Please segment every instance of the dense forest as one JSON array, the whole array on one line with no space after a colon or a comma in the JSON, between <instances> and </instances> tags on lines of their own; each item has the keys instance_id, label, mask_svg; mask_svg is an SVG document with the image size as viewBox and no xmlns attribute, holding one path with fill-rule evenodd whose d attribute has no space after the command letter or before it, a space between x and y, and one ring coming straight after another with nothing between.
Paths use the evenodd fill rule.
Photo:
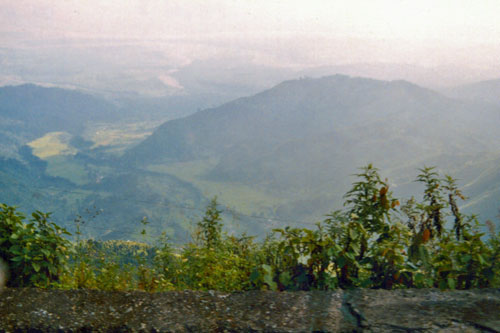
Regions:
<instances>
[{"instance_id":1,"label":"dense forest","mask_svg":"<svg viewBox=\"0 0 500 333\"><path fill-rule=\"evenodd\" d=\"M466 199L452 177L438 174L434 168L423 167L415 180L424 186L423 194L403 201L394 197L387 180L380 177L378 170L370 164L360 169L352 188L344 195L344 208L330 213L312 229L287 227L273 230L260 242L254 236L230 234L225 231L216 197L211 200L202 219L197 222L191 241L181 246L174 247L164 233L152 242L146 240L148 219L138 220L144 242L116 241L98 241L82 237L81 228L86 221L76 218L76 232L72 235L65 229L50 221L50 214L35 211L29 220L15 208L4 204L0 205L0 255L10 268L10 277L6 285L13 287L35 286L43 288L123 290L139 289L151 292L170 290L218 290L227 291L261 289L278 290L324 290L355 287L392 289L437 287L441 289L459 289L500 287L500 233L496 233L492 222L488 221L489 234L483 233L476 216L460 213L458 202Z\"/></svg>"}]
</instances>

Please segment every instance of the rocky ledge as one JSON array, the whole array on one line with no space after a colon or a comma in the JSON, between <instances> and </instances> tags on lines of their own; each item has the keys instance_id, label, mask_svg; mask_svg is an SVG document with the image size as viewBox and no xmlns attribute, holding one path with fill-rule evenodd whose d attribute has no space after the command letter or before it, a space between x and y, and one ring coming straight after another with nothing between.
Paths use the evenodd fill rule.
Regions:
<instances>
[{"instance_id":1,"label":"rocky ledge","mask_svg":"<svg viewBox=\"0 0 500 333\"><path fill-rule=\"evenodd\" d=\"M6 289L0 294L0 331L61 332L107 332L111 331L130 332L354 332L500 332L500 290L479 290L457 291L420 290L416 289L388 291L384 290L358 290L322 292L276 292L256 291L231 293L182 291L149 294L144 292L109 292L93 290L68 290Z\"/></svg>"}]
</instances>

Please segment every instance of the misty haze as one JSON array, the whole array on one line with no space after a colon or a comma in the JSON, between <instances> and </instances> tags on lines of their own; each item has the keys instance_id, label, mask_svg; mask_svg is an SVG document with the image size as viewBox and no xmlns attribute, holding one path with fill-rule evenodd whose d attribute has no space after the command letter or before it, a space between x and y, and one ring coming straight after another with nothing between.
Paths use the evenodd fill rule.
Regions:
<instances>
[{"instance_id":1,"label":"misty haze","mask_svg":"<svg viewBox=\"0 0 500 333\"><path fill-rule=\"evenodd\" d=\"M32 264L35 278L20 278L11 264L11 286L48 286L57 281L59 287L99 289L115 271L104 264L106 256L116 255L120 267L141 267L131 278L121 274L107 290L143 289L147 291L189 289L212 290L302 290L365 287L373 288L434 287L445 289L499 287L500 173L500 1L328 1L158 0L104 1L0 0L0 232L12 235L0 240L0 256L7 264L20 261L37 239L20 246L22 232L54 229L54 252L42 250L32 260L71 247L86 254L87 262L67 253L71 276L48 265L57 259ZM197 270L221 274L202 281ZM170 281L166 271L178 273ZM38 278L45 268L48 277Z\"/></svg>"}]
</instances>

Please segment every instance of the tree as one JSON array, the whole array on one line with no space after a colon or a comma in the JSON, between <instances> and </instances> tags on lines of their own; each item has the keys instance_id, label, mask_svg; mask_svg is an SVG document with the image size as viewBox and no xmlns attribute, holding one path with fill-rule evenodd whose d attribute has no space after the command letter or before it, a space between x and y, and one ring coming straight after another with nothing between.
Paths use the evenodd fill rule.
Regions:
<instances>
[{"instance_id":1,"label":"tree","mask_svg":"<svg viewBox=\"0 0 500 333\"><path fill-rule=\"evenodd\" d=\"M220 244L221 240L222 232L222 219L220 215L222 211L217 208L217 198L215 195L212 199L206 209L205 214L201 221L197 224L200 229L200 237L204 247L212 249L216 248Z\"/></svg>"}]
</instances>

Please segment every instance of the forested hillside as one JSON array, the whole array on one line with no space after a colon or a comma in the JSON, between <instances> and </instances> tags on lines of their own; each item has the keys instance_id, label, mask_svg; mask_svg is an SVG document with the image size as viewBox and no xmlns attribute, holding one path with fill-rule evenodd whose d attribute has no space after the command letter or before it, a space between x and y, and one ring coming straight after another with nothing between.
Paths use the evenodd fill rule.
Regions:
<instances>
[{"instance_id":1,"label":"forested hillside","mask_svg":"<svg viewBox=\"0 0 500 333\"><path fill-rule=\"evenodd\" d=\"M189 212L185 213L166 205L166 202L181 204L194 203L201 206L199 192L172 176L156 175L152 172L135 172L115 166L115 159L127 147L149 134L159 121L190 112L193 106L189 104L184 107L181 100L170 101L164 105L157 99L135 99L131 97L123 101L113 102L78 91L56 88L47 88L34 85L0 87L0 183L3 189L0 193L0 201L32 211L40 209L53 212L53 216L59 224L74 229L74 220L79 217L88 220L97 215L101 220L92 224L93 229L85 233L89 237L126 238L138 233L136 224L146 215L165 227L164 215L182 221ZM187 238L187 227L176 224L170 230L171 235L182 240ZM146 205L153 202L155 210Z\"/></svg>"},{"instance_id":2,"label":"forested hillside","mask_svg":"<svg viewBox=\"0 0 500 333\"><path fill-rule=\"evenodd\" d=\"M480 221L492 220L497 224L499 179L500 140L496 125L500 122L500 111L496 105L449 98L437 92L403 81L385 81L336 75L317 79L302 79L283 82L271 89L184 117L167 121L157 128L161 100L124 100L117 104L74 91L26 86L3 88L1 117L19 124L20 128L4 123L0 175L4 189L0 201L26 209L52 211L57 222L72 229L76 219L84 219L86 236L106 239L139 238L140 220L146 217L150 222L148 227L153 233L163 229L177 242L189 240L190 221L198 216L211 196L217 195L229 222L226 230L263 235L272 228L289 223L296 226L313 224L334 208L340 208L343 194L353 179L349 177L358 166L374 162L391 181L390 187L398 197L407 198L420 189L412 177L418 168L431 165L455 177L470 200L460 203L466 212L479 214ZM164 102L172 117L188 110L180 108L183 98ZM145 121L137 117L141 113L152 116Z\"/></svg>"},{"instance_id":3,"label":"forested hillside","mask_svg":"<svg viewBox=\"0 0 500 333\"><path fill-rule=\"evenodd\" d=\"M27 84L20 86L9 86L0 88L0 138L0 152L2 156L16 156L17 149L29 142L50 132L66 132L76 135L82 134L86 125L91 122L109 122L116 121L119 117L118 110L111 104L103 100L80 92L55 88L48 88Z\"/></svg>"},{"instance_id":4,"label":"forested hillside","mask_svg":"<svg viewBox=\"0 0 500 333\"><path fill-rule=\"evenodd\" d=\"M480 173L471 171L487 170L495 175L495 161L498 157L500 137L496 126L500 121L500 110L494 106L451 99L433 91L402 81L390 82L336 75L319 79L304 79L285 82L271 89L251 97L239 99L216 108L202 111L188 117L167 122L156 130L150 137L124 155L124 161L147 169L171 172L189 181L201 183L224 184L238 188L249 188L274 197L286 199L266 211L290 218L320 217L332 202L339 202L341 193L349 185L352 166L372 162L391 175L396 193L406 196L415 188L409 173L424 165L436 165L459 178L460 184L478 188ZM470 208L484 200L474 192L477 200ZM487 216L492 219L495 212L489 210Z\"/></svg>"}]
</instances>

